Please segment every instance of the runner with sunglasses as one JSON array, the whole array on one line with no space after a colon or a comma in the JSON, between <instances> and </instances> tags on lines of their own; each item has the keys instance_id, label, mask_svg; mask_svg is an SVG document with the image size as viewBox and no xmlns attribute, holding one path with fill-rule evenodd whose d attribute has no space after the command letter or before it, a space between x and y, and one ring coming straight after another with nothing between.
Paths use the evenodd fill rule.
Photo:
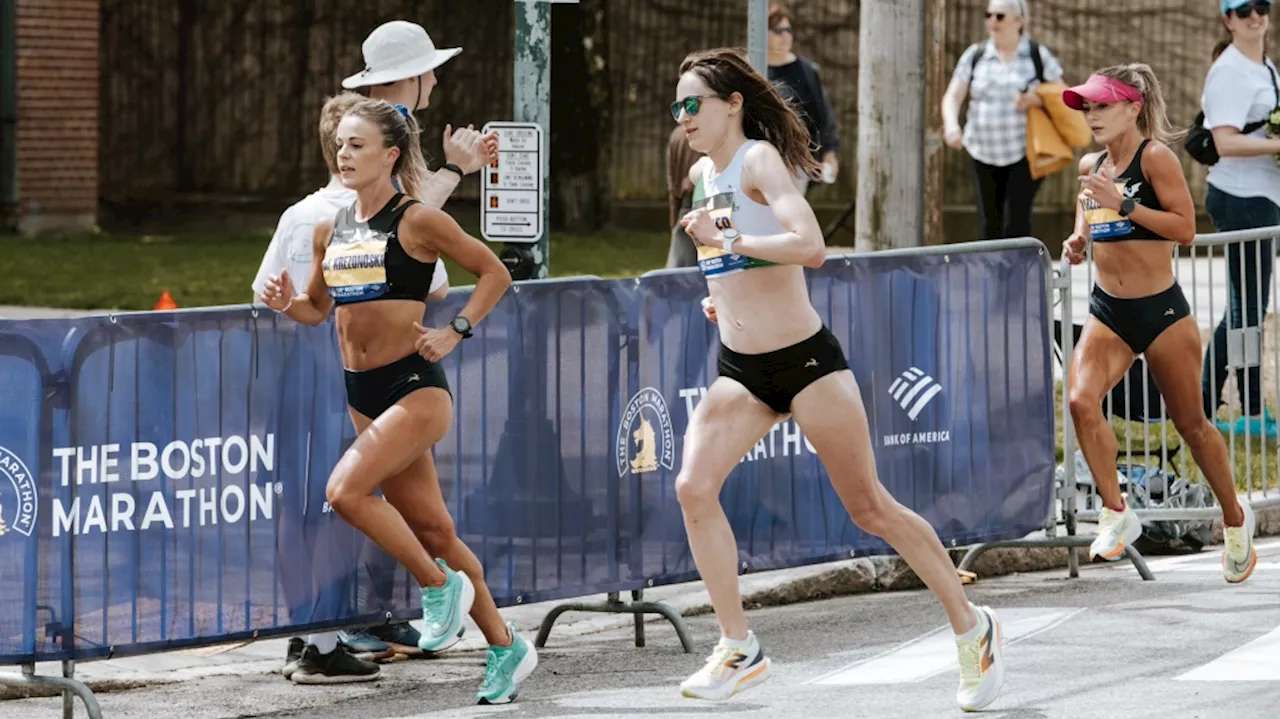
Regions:
<instances>
[{"instance_id":1,"label":"runner with sunglasses","mask_svg":"<svg viewBox=\"0 0 1280 719\"><path fill-rule=\"evenodd\" d=\"M810 136L799 116L737 50L717 49L689 55L682 64L672 116L684 129L692 149L704 155L689 172L695 186L693 208L681 221L698 247L699 263L710 293L703 310L720 329L719 375L689 420L676 489L694 559L712 602L723 635L703 667L680 685L684 696L721 701L769 677L770 663L755 635L748 629L738 586L737 543L719 500L722 485L741 458L778 422L791 414L818 455L851 518L862 530L886 540L938 597L956 634L961 680L956 699L967 711L987 706L999 693L1005 672L999 623L991 609L970 605L953 564L930 524L892 498L877 478L868 421L858 387L839 342L811 305L803 268L823 265L826 245L813 211L792 181L798 172L812 174L820 167L810 151Z\"/></svg>"},{"instance_id":2,"label":"runner with sunglasses","mask_svg":"<svg viewBox=\"0 0 1280 719\"><path fill-rule=\"evenodd\" d=\"M1270 2L1255 0L1222 0L1220 23L1228 35L1214 48L1214 61L1205 78L1201 106L1204 122L1201 131L1211 133L1213 156L1198 159L1210 161L1204 205L1216 230L1223 232L1280 225L1280 171L1272 157L1280 151L1280 138L1268 137L1267 120L1280 101L1280 83L1275 65L1265 56L1265 42L1269 29ZM1229 297L1204 358L1201 382L1204 413L1213 420L1225 402L1224 391L1228 376L1228 338L1230 331L1248 327L1262 330L1269 305L1274 253L1273 239L1234 244L1226 250ZM1221 431L1267 438L1277 437L1277 422L1265 405L1260 365L1235 370L1236 389L1243 413L1235 422L1216 421Z\"/></svg>"}]
</instances>

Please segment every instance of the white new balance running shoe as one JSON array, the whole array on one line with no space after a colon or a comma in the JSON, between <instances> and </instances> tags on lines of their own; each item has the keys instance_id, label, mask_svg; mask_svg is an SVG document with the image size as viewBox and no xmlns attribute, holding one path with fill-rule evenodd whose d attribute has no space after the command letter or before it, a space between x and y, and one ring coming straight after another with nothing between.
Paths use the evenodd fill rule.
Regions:
<instances>
[{"instance_id":1,"label":"white new balance running shoe","mask_svg":"<svg viewBox=\"0 0 1280 719\"><path fill-rule=\"evenodd\" d=\"M1224 526L1224 540L1226 546L1222 556L1222 562L1225 580L1230 583L1240 583L1249 578L1257 564L1257 552L1252 543L1256 528L1256 517L1250 505L1244 501L1240 503L1245 515L1245 521L1242 527Z\"/></svg>"},{"instance_id":2,"label":"white new balance running shoe","mask_svg":"<svg viewBox=\"0 0 1280 719\"><path fill-rule=\"evenodd\" d=\"M1126 547L1141 538L1142 528L1141 521L1134 511L1131 504L1126 501L1123 513L1104 506L1100 513L1097 535L1090 547L1090 560L1100 557L1107 561L1115 561L1121 558Z\"/></svg>"},{"instance_id":3,"label":"white new balance running shoe","mask_svg":"<svg viewBox=\"0 0 1280 719\"><path fill-rule=\"evenodd\" d=\"M733 641L722 636L703 668L681 683L681 691L684 697L716 701L722 701L767 679L770 674L770 662L763 652L754 634L749 632L746 641Z\"/></svg>"},{"instance_id":4,"label":"white new balance running shoe","mask_svg":"<svg viewBox=\"0 0 1280 719\"><path fill-rule=\"evenodd\" d=\"M966 711L976 711L984 708L994 701L1003 686L1005 669L1002 653L1003 638L1000 624L994 612L988 607L972 606L978 620L978 626L966 635L956 637L961 678L956 697L962 709Z\"/></svg>"}]
</instances>

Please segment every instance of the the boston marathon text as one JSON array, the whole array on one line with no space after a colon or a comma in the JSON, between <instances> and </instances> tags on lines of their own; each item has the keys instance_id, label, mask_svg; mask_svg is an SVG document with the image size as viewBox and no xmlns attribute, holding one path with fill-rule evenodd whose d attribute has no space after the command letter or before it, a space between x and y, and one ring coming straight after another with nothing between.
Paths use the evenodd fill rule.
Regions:
<instances>
[{"instance_id":1,"label":"the boston marathon text","mask_svg":"<svg viewBox=\"0 0 1280 719\"><path fill-rule=\"evenodd\" d=\"M118 485L104 494L79 492L69 503L58 497L52 497L53 536L143 530L161 526L167 529L226 524L272 518L279 485L253 482L256 473L275 471L274 435L261 437L255 435L199 438L191 441L175 440L161 446L150 442L64 447L52 451L61 487L106 484ZM121 482L149 482L161 478L180 483L143 494Z\"/></svg>"}]
</instances>

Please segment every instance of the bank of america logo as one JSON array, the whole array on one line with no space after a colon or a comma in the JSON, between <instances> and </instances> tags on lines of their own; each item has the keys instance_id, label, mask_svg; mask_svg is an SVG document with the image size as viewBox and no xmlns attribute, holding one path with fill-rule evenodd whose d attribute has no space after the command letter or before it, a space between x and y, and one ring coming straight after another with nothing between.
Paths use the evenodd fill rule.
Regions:
<instances>
[{"instance_id":1,"label":"bank of america logo","mask_svg":"<svg viewBox=\"0 0 1280 719\"><path fill-rule=\"evenodd\" d=\"M916 419L918 415L936 395L942 391L942 387L931 377L918 368L911 367L900 375L893 383L889 389L889 393L907 413L912 420Z\"/></svg>"}]
</instances>

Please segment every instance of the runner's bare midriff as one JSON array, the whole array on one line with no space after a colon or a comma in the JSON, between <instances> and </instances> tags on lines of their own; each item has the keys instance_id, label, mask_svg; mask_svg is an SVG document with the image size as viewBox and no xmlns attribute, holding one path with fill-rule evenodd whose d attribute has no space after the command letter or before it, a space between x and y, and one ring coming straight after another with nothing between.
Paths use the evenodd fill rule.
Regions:
<instances>
[{"instance_id":1,"label":"runner's bare midriff","mask_svg":"<svg viewBox=\"0 0 1280 719\"><path fill-rule=\"evenodd\" d=\"M714 305L722 345L742 354L761 354L793 345L811 337L822 328L822 320L811 305L803 266L790 265L752 268L731 275L708 278L708 288Z\"/></svg>"},{"instance_id":2,"label":"runner's bare midriff","mask_svg":"<svg viewBox=\"0 0 1280 719\"><path fill-rule=\"evenodd\" d=\"M1172 262L1173 242L1143 240L1134 240L1108 243L1094 242L1092 248L1095 273L1094 280L1101 289L1112 297L1127 299L1147 297L1167 290L1174 282Z\"/></svg>"},{"instance_id":3,"label":"runner's bare midriff","mask_svg":"<svg viewBox=\"0 0 1280 719\"><path fill-rule=\"evenodd\" d=\"M336 310L335 319L344 368L356 371L372 369L392 363L416 351L416 343L419 333L413 326L413 322L423 322L424 303L413 300L381 300L340 306Z\"/></svg>"}]
</instances>

